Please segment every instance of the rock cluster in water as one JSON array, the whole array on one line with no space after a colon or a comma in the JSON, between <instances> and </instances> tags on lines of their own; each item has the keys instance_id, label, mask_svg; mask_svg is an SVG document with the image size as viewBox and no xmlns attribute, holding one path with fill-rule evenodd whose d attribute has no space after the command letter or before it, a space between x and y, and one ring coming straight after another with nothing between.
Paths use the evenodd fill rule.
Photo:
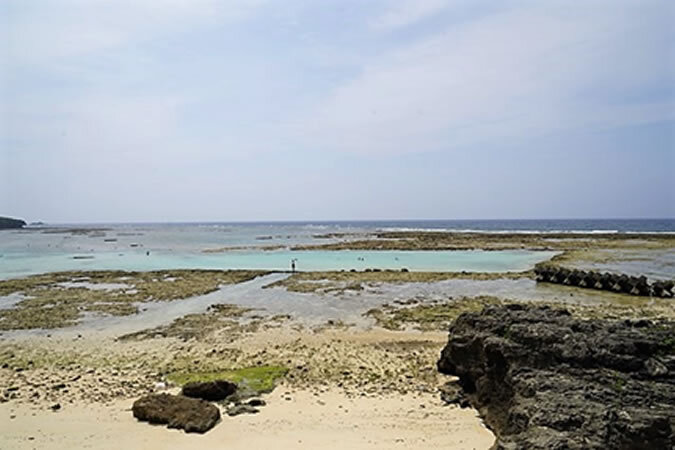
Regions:
<instances>
[{"instance_id":1,"label":"rock cluster in water","mask_svg":"<svg viewBox=\"0 0 675 450\"><path fill-rule=\"evenodd\" d=\"M593 289L604 290L641 296L649 296L669 298L673 298L673 289L675 285L674 281L655 281L650 283L645 276L636 277L621 274L603 273L543 265L535 268L536 281L546 282Z\"/></svg>"},{"instance_id":2,"label":"rock cluster in water","mask_svg":"<svg viewBox=\"0 0 675 450\"><path fill-rule=\"evenodd\" d=\"M449 341L442 353L437 368L443 373L458 376L463 393L449 392L444 396L456 402L466 398L470 404L478 409L488 425L498 437L494 449L672 449L675 444L675 322L656 323L645 320L630 320L619 322L575 319L565 310L519 305L485 308L481 313L464 313L451 325Z\"/></svg>"}]
</instances>

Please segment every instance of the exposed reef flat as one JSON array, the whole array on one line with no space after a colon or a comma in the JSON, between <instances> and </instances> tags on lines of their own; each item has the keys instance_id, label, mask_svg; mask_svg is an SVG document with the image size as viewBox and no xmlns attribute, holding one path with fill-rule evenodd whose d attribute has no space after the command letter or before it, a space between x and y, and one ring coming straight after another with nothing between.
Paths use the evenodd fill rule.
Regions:
<instances>
[{"instance_id":1,"label":"exposed reef flat","mask_svg":"<svg viewBox=\"0 0 675 450\"><path fill-rule=\"evenodd\" d=\"M522 249L537 250L583 250L606 249L652 249L675 248L675 234L654 233L512 233L429 232L388 232L376 233L374 237L365 239L354 239L352 235L344 235L346 239L340 242L313 245L295 246L294 250L310 250L314 249L331 250L514 250Z\"/></svg>"},{"instance_id":2,"label":"exposed reef flat","mask_svg":"<svg viewBox=\"0 0 675 450\"><path fill-rule=\"evenodd\" d=\"M187 341L191 339L201 339L216 331L226 334L232 338L263 329L276 328L291 317L287 315L278 315L269 317L256 315L254 309L225 304L214 304L209 307L206 312L202 313L189 314L179 318L166 325L162 325L157 327L123 335L117 339L121 341L171 337Z\"/></svg>"},{"instance_id":3,"label":"exposed reef flat","mask_svg":"<svg viewBox=\"0 0 675 450\"><path fill-rule=\"evenodd\" d=\"M479 313L465 313L451 325L449 340L437 364L440 372L458 376L460 385L472 405L478 409L498 438L495 449L669 449L675 445L675 340L675 321L626 320L621 322L597 320L584 321L574 318L566 310L518 305L490 307Z\"/></svg>"},{"instance_id":4,"label":"exposed reef flat","mask_svg":"<svg viewBox=\"0 0 675 450\"><path fill-rule=\"evenodd\" d=\"M39 328L47 329L71 326L79 322L86 313L123 316L139 312L139 304L146 302L171 301L209 293L218 289L220 285L238 283L252 279L265 273L260 271L169 270L143 272L107 271L73 272L62 272L31 276L20 279L0 280L0 297L18 293L22 299L9 308L0 309L0 330L10 330Z\"/></svg>"},{"instance_id":5,"label":"exposed reef flat","mask_svg":"<svg viewBox=\"0 0 675 450\"><path fill-rule=\"evenodd\" d=\"M213 330L203 337L185 341L171 337L118 340L86 335L76 339L57 336L7 340L0 343L0 384L5 387L0 393L0 402L7 401L47 406L57 402L64 404L79 401L109 401L120 398L132 398L156 390L159 383L170 386L207 375L265 366L285 368L283 384L287 389L308 389L319 394L327 389L339 388L349 396L377 396L384 393L434 394L444 378L436 371L434 364L445 338L445 333L407 333L382 330L363 330L327 328L316 331L288 324L282 326L245 331L233 335L227 329Z\"/></svg>"},{"instance_id":6,"label":"exposed reef flat","mask_svg":"<svg viewBox=\"0 0 675 450\"><path fill-rule=\"evenodd\" d=\"M399 301L369 310L364 314L374 319L377 325L383 328L391 330L401 330L414 329L422 331L439 331L446 330L455 319L465 312L477 312L488 306L527 305L545 306L553 308L563 308L569 311L575 318L586 319L623 320L628 319L675 320L675 305L670 301L662 300L625 303L612 302L600 303L547 302L543 301L530 302L507 300L492 296L479 296L475 297L466 297L442 301L438 300L424 301L414 298L404 301Z\"/></svg>"},{"instance_id":7,"label":"exposed reef flat","mask_svg":"<svg viewBox=\"0 0 675 450\"><path fill-rule=\"evenodd\" d=\"M497 273L477 272L418 272L370 269L365 271L340 271L306 272L296 273L287 278L265 286L267 288L282 287L292 292L310 292L325 293L363 290L364 286L380 283L398 284L405 283L431 283L448 280L475 280L480 281L487 280L533 278L535 274L531 271L519 272L501 272Z\"/></svg>"}]
</instances>

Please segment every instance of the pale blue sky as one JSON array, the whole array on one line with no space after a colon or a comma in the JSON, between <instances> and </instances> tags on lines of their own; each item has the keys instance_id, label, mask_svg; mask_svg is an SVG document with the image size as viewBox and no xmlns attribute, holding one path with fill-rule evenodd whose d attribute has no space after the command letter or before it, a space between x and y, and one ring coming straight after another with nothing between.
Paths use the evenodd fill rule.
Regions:
<instances>
[{"instance_id":1,"label":"pale blue sky","mask_svg":"<svg viewBox=\"0 0 675 450\"><path fill-rule=\"evenodd\" d=\"M57 222L245 220L675 217L675 3L667 0L511 1L455 0L259 0L226 2L215 0L7 0L0 2L0 214Z\"/></svg>"}]
</instances>

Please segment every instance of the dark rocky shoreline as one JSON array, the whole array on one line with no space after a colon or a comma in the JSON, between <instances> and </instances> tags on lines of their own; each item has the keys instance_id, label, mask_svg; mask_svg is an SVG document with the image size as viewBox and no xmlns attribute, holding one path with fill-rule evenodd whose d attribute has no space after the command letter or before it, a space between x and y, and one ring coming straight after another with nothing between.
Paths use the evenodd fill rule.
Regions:
<instances>
[{"instance_id":1,"label":"dark rocky shoreline","mask_svg":"<svg viewBox=\"0 0 675 450\"><path fill-rule=\"evenodd\" d=\"M478 313L464 313L451 325L449 340L438 362L438 369L444 373L458 376L464 394L453 396L459 401L466 398L470 404L478 409L486 422L498 437L494 449L671 449L675 444L675 322L652 322L645 320L610 321L574 319L566 310L509 304L503 307L489 307Z\"/></svg>"}]
</instances>

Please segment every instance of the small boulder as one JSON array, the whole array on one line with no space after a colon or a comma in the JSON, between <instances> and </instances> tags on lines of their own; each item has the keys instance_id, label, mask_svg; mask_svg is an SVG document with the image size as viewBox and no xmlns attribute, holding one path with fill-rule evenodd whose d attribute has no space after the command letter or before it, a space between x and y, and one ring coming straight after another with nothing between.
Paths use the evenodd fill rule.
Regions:
<instances>
[{"instance_id":1,"label":"small boulder","mask_svg":"<svg viewBox=\"0 0 675 450\"><path fill-rule=\"evenodd\" d=\"M253 398L246 402L249 406L255 407L259 407L266 406L266 402L263 400L259 398Z\"/></svg>"},{"instance_id":2,"label":"small boulder","mask_svg":"<svg viewBox=\"0 0 675 450\"><path fill-rule=\"evenodd\" d=\"M214 380L216 381L200 382L191 382L183 386L182 391L182 395L193 398L196 398L211 401L218 401L223 400L233 394L237 391L237 386L236 384L226 380Z\"/></svg>"},{"instance_id":3,"label":"small boulder","mask_svg":"<svg viewBox=\"0 0 675 450\"><path fill-rule=\"evenodd\" d=\"M248 404L239 404L231 407L227 409L227 414L230 416L235 416L243 414L255 414L259 412L258 409Z\"/></svg>"},{"instance_id":4,"label":"small boulder","mask_svg":"<svg viewBox=\"0 0 675 450\"><path fill-rule=\"evenodd\" d=\"M147 395L134 402L132 409L134 417L141 421L146 421L152 424L165 424L170 428L182 429L188 432L204 433L212 428L220 419L220 410L215 406L208 402L179 395L162 393Z\"/></svg>"}]
</instances>

